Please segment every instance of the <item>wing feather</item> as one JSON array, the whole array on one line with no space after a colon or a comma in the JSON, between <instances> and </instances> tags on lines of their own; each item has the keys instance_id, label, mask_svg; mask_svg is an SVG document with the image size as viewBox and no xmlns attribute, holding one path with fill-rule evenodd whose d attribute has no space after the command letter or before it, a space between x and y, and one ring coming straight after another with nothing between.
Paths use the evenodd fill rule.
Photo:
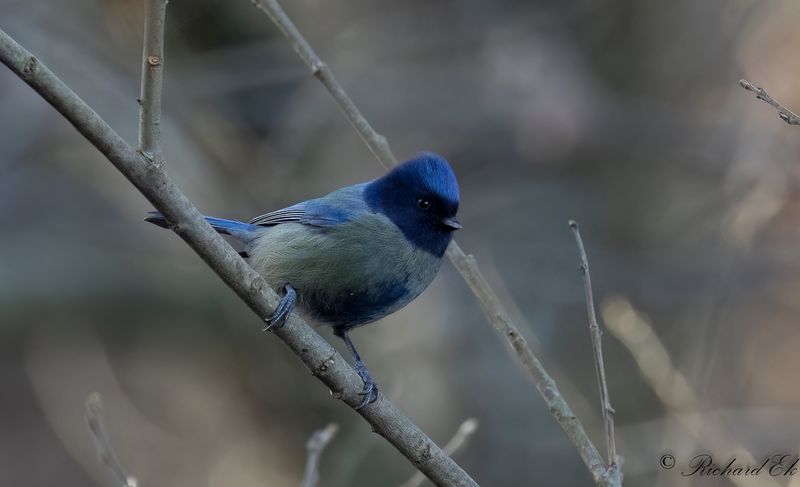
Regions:
<instances>
[{"instance_id":1,"label":"wing feather","mask_svg":"<svg viewBox=\"0 0 800 487\"><path fill-rule=\"evenodd\" d=\"M263 226L272 226L280 223L291 222L301 222L306 212L306 203L300 203L292 206L257 216L248 223Z\"/></svg>"},{"instance_id":2,"label":"wing feather","mask_svg":"<svg viewBox=\"0 0 800 487\"><path fill-rule=\"evenodd\" d=\"M248 223L261 226L272 226L284 223L293 222L319 227L331 227L349 221L367 210L366 206L363 201L362 195L365 184L360 184L340 189L324 197L299 203L292 206L255 217Z\"/></svg>"}]
</instances>

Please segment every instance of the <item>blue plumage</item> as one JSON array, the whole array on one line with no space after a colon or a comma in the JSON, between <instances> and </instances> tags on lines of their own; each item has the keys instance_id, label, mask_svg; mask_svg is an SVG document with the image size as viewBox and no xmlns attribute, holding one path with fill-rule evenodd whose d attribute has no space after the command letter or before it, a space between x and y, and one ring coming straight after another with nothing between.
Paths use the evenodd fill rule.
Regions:
<instances>
[{"instance_id":1,"label":"blue plumage","mask_svg":"<svg viewBox=\"0 0 800 487\"><path fill-rule=\"evenodd\" d=\"M371 210L385 214L402 232L411 243L439 257L443 254L452 237L452 231L461 227L456 220L447 224L447 218L454 218L459 205L459 187L453 171L444 159L434 153L423 153L417 157L391 170L387 175L372 182L365 187L364 200ZM419 202L428 202L429 208L423 208L419 206Z\"/></svg>"},{"instance_id":2,"label":"blue plumage","mask_svg":"<svg viewBox=\"0 0 800 487\"><path fill-rule=\"evenodd\" d=\"M336 335L344 339L356 362L356 368L365 383L365 405L377 399L377 388L348 336L349 329L375 321L403 307L419 295L435 277L454 230L462 228L455 218L459 202L459 189L454 173L445 159L433 153L422 153L375 180L342 188L327 195L256 217L249 223L206 217L209 223L219 232L231 236L242 244L253 268L278 292L284 291L284 297L271 321L271 326L280 326L295 305L302 314L315 321L332 326ZM146 220L166 228L167 223L160 214L154 213Z\"/></svg>"}]
</instances>

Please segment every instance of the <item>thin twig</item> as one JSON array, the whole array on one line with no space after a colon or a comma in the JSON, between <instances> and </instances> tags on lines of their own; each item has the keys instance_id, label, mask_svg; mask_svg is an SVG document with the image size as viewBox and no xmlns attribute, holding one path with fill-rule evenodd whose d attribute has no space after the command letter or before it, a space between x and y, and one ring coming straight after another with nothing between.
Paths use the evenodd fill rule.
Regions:
<instances>
[{"instance_id":1,"label":"thin twig","mask_svg":"<svg viewBox=\"0 0 800 487\"><path fill-rule=\"evenodd\" d=\"M374 155L387 169L397 164L397 160L393 154L385 137L375 131L336 79L328 65L321 60L307 41L281 7L276 0L251 0L254 6L269 16L274 23L291 43L294 49L306 65L310 68L312 73L328 90L333 96L337 104L363 141Z\"/></svg>"},{"instance_id":2,"label":"thin twig","mask_svg":"<svg viewBox=\"0 0 800 487\"><path fill-rule=\"evenodd\" d=\"M579 419L574 415L550 376L533 353L530 347L479 269L473 256L465 254L454 239L447 249L447 255L479 300L490 323L504 338L529 373L552 414L564 431L599 485L607 485L607 466L586 433ZM397 160L393 154L386 138L375 131L335 78L327 64L322 61L276 0L249 0L260 10L267 14L292 45L302 60L325 87L369 149L385 168L397 164Z\"/></svg>"},{"instance_id":3,"label":"thin twig","mask_svg":"<svg viewBox=\"0 0 800 487\"><path fill-rule=\"evenodd\" d=\"M551 413L576 449L598 485L615 485L603 483L608 467L596 448L589 438L581 422L575 415L560 392L555 382L547 372L505 310L496 294L478 268L474 256L463 254L460 249L451 245L448 249L448 255L459 270L473 292L478 298L491 324L505 339L529 374Z\"/></svg>"},{"instance_id":4,"label":"thin twig","mask_svg":"<svg viewBox=\"0 0 800 487\"><path fill-rule=\"evenodd\" d=\"M452 456L465 447L478 428L478 420L475 418L467 418L459 427L454 435L442 449L449 455ZM400 485L400 487L419 487L425 480L424 475L417 470L406 482Z\"/></svg>"},{"instance_id":5,"label":"thin twig","mask_svg":"<svg viewBox=\"0 0 800 487\"><path fill-rule=\"evenodd\" d=\"M161 134L160 127L165 13L167 0L144 0L144 32L139 125L139 151L149 162L158 164L162 163ZM96 447L101 459L116 478L117 482L124 487L135 487L136 481L125 473L113 450L102 420L102 403L99 394L95 393L89 396L86 403L86 417Z\"/></svg>"},{"instance_id":6,"label":"thin twig","mask_svg":"<svg viewBox=\"0 0 800 487\"><path fill-rule=\"evenodd\" d=\"M780 118L790 125L800 125L800 117L775 100L761 87L744 79L740 79L739 82L740 86L746 90L754 93L757 99L764 101L778 111Z\"/></svg>"},{"instance_id":7,"label":"thin twig","mask_svg":"<svg viewBox=\"0 0 800 487\"><path fill-rule=\"evenodd\" d=\"M617 463L617 458L614 429L614 416L615 412L610 402L602 352L601 331L596 316L588 259L580 233L578 223L572 220L568 223L574 234L580 257L580 270L583 277L586 303L591 339L595 362L595 366L598 384L604 423L609 467L614 467Z\"/></svg>"},{"instance_id":8,"label":"thin twig","mask_svg":"<svg viewBox=\"0 0 800 487\"><path fill-rule=\"evenodd\" d=\"M128 475L126 471L119 461L113 448L103 418L103 409L101 396L97 393L92 393L87 397L85 408L85 416L96 450L101 461L108 469L114 478L116 485L123 487L136 487L137 483L136 479Z\"/></svg>"},{"instance_id":9,"label":"thin twig","mask_svg":"<svg viewBox=\"0 0 800 487\"><path fill-rule=\"evenodd\" d=\"M172 228L263 321L271 317L279 298L265 282L208 224L197 209L167 175L161 165L154 165L128 144L94 111L43 64L0 29L0 61L57 110L129 180L171 224ZM438 486L477 486L476 482L454 462L426 435L382 395L377 401L357 411L373 428ZM274 332L308 368L312 373L330 389L333 396L354 408L362 402L360 394L363 385L361 379L336 350L301 318L293 314L285 325Z\"/></svg>"},{"instance_id":10,"label":"thin twig","mask_svg":"<svg viewBox=\"0 0 800 487\"><path fill-rule=\"evenodd\" d=\"M142 63L141 90L139 122L139 148L145 158L159 165L163 162L161 136L161 113L162 81L164 61L164 31L167 0L144 0L144 33Z\"/></svg>"},{"instance_id":11,"label":"thin twig","mask_svg":"<svg viewBox=\"0 0 800 487\"><path fill-rule=\"evenodd\" d=\"M303 480L300 487L316 487L319 481L320 476L319 471L319 463L321 455L323 451L336 434L338 430L338 425L334 423L330 423L324 428L314 431L306 444L306 448L308 452Z\"/></svg>"}]
</instances>

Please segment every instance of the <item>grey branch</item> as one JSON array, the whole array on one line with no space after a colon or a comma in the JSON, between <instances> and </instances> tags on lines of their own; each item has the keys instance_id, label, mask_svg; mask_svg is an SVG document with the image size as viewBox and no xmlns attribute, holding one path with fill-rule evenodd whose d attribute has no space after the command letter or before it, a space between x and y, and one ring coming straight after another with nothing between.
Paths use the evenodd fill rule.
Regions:
<instances>
[{"instance_id":1,"label":"grey branch","mask_svg":"<svg viewBox=\"0 0 800 487\"><path fill-rule=\"evenodd\" d=\"M586 433L579 419L574 415L552 379L541 364L479 269L473 256L465 254L454 239L447 249L447 255L479 300L490 323L501 334L529 373L552 414L576 448L583 461L599 485L606 485L607 469L605 463ZM379 161L387 168L397 163L386 138L375 131L335 78L327 64L322 61L276 0L250 0L256 7L266 13L292 45L304 63L310 68L313 75L318 78L334 99L360 137Z\"/></svg>"},{"instance_id":2,"label":"grey branch","mask_svg":"<svg viewBox=\"0 0 800 487\"><path fill-rule=\"evenodd\" d=\"M597 321L592 289L590 272L588 260L577 222L571 220L569 224L574 234L580 255L580 270L583 277L586 303L590 333L595 363L595 367L599 389L607 447L609 476L616 478L616 484L621 485L620 473L617 458L614 428L614 416L615 412L610 402L602 352L601 332Z\"/></svg>"},{"instance_id":3,"label":"grey branch","mask_svg":"<svg viewBox=\"0 0 800 487\"><path fill-rule=\"evenodd\" d=\"M291 43L294 49L313 74L328 90L333 96L337 104L363 141L374 155L387 169L397 164L397 160L393 154L385 137L375 131L336 79L328 65L321 60L307 41L281 7L276 0L251 0L254 6L268 15L273 22Z\"/></svg>"},{"instance_id":4,"label":"grey branch","mask_svg":"<svg viewBox=\"0 0 800 487\"><path fill-rule=\"evenodd\" d=\"M448 455L452 456L465 447L478 428L478 420L475 418L469 418L461 424L452 438L448 442L443 449ZM411 478L399 487L418 487L423 484L425 477L418 471L413 474Z\"/></svg>"},{"instance_id":5,"label":"grey branch","mask_svg":"<svg viewBox=\"0 0 800 487\"><path fill-rule=\"evenodd\" d=\"M103 409L101 396L97 393L91 393L86 400L85 412L85 416L96 450L101 461L108 469L114 478L116 485L120 487L136 487L137 483L136 479L128 475L126 471L118 459L112 446L103 418Z\"/></svg>"},{"instance_id":6,"label":"grey branch","mask_svg":"<svg viewBox=\"0 0 800 487\"><path fill-rule=\"evenodd\" d=\"M597 449L589 438L581 422L575 415L561 394L555 382L545 369L505 310L496 294L478 268L473 255L465 255L458 248L456 254L452 245L448 249L448 254L480 302L491 324L506 340L534 382L537 389L547 405L549 410L576 449L598 485L617 485L607 482L606 476L608 468Z\"/></svg>"},{"instance_id":7,"label":"grey branch","mask_svg":"<svg viewBox=\"0 0 800 487\"><path fill-rule=\"evenodd\" d=\"M164 35L165 15L167 0L144 0L144 31L139 127L139 149L146 158L157 164L162 164L161 123L162 80L164 61Z\"/></svg>"},{"instance_id":8,"label":"grey branch","mask_svg":"<svg viewBox=\"0 0 800 487\"><path fill-rule=\"evenodd\" d=\"M762 88L744 79L740 79L739 83L741 87L748 91L755 93L757 99L764 101L775 109L776 109L780 118L790 125L800 125L800 117L775 100Z\"/></svg>"},{"instance_id":9,"label":"grey branch","mask_svg":"<svg viewBox=\"0 0 800 487\"><path fill-rule=\"evenodd\" d=\"M300 487L316 487L319 481L320 476L319 471L319 463L322 452L334 437L338 430L338 425L334 423L330 423L324 428L314 431L306 444L306 448L308 452L303 480Z\"/></svg>"},{"instance_id":10,"label":"grey branch","mask_svg":"<svg viewBox=\"0 0 800 487\"><path fill-rule=\"evenodd\" d=\"M25 82L60 113L132 183L171 224L172 228L263 321L271 316L279 298L265 282L207 223L196 208L167 175L162 164L153 164L128 144L93 110L42 63L0 29L0 61ZM477 486L476 482L453 461L389 400L381 398L373 404L357 411L373 428L438 486ZM303 320L293 314L285 325L274 332L306 366L311 372L331 390L333 396L354 408L361 403L362 380L334 348Z\"/></svg>"}]
</instances>

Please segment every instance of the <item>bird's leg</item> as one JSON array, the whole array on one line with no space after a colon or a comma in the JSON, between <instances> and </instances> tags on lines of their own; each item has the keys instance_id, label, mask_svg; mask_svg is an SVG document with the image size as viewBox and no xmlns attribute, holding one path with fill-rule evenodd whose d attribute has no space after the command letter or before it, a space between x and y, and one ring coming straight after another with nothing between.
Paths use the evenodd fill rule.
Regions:
<instances>
[{"instance_id":1,"label":"bird's leg","mask_svg":"<svg viewBox=\"0 0 800 487\"><path fill-rule=\"evenodd\" d=\"M361 378L364 384L362 394L365 398L360 405L355 408L356 410L360 409L377 400L379 393L378 386L372 378L364 362L361 358L354 345L350 339L346 328L335 328L334 334L343 339L353 357L355 364L355 370Z\"/></svg>"},{"instance_id":2,"label":"bird's leg","mask_svg":"<svg viewBox=\"0 0 800 487\"><path fill-rule=\"evenodd\" d=\"M286 320L291 313L296 303L297 297L295 289L288 283L284 287L284 294L275 309L272 316L266 320L268 326L262 331L268 331L272 329L279 328L283 326Z\"/></svg>"}]
</instances>

